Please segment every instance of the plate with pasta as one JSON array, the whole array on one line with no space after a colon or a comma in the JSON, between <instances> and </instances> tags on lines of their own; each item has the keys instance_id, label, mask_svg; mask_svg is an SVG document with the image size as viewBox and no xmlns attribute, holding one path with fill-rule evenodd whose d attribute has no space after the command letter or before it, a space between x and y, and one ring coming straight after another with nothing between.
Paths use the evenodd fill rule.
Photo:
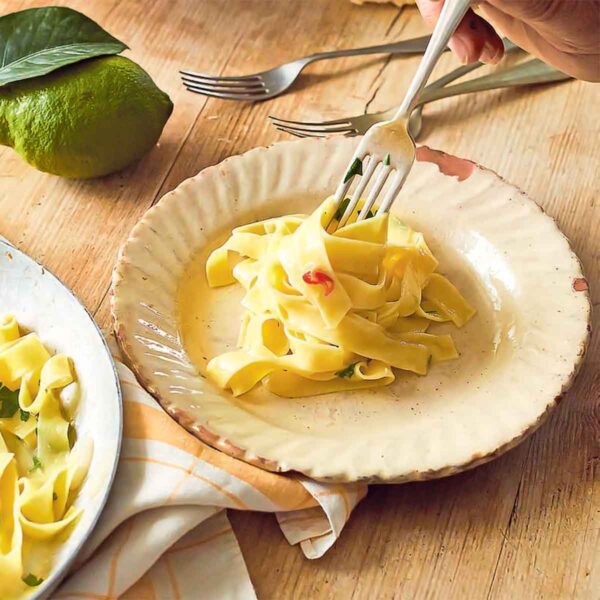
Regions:
<instances>
[{"instance_id":1,"label":"plate with pasta","mask_svg":"<svg viewBox=\"0 0 600 600\"><path fill-rule=\"evenodd\" d=\"M271 471L297 471L323 481L397 482L446 476L483 463L516 445L540 425L574 379L585 352L589 331L590 309L586 280L566 238L531 199L488 169L425 147L418 149L418 159L390 215L371 214L359 223L355 213L342 228L337 226L344 211L330 199L339 174L351 156L357 140L335 138L280 143L231 158L184 182L143 216L122 248L113 276L112 307L116 335L124 355L142 383L177 421L204 441L236 457Z\"/></svg>"},{"instance_id":2,"label":"plate with pasta","mask_svg":"<svg viewBox=\"0 0 600 600\"><path fill-rule=\"evenodd\" d=\"M122 421L119 384L110 353L92 318L69 290L48 271L0 238L0 574L0 599L46 598L66 574L93 528L105 503L114 477L120 444Z\"/></svg>"}]
</instances>

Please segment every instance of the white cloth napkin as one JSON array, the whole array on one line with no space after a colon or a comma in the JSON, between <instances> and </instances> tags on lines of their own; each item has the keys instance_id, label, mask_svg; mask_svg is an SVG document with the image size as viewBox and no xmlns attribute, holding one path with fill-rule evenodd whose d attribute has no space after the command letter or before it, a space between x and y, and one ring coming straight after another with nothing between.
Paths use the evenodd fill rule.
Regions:
<instances>
[{"instance_id":1,"label":"white cloth napkin","mask_svg":"<svg viewBox=\"0 0 600 600\"><path fill-rule=\"evenodd\" d=\"M117 363L123 393L124 411L124 438L116 479L103 515L70 575L54 595L55 599L110 600L120 598L133 600L224 599L251 599L256 597L241 552L227 516L225 508L274 512L289 544L299 544L306 557L318 558L328 550L340 534L353 509L366 493L366 485L326 485L301 477L269 473L225 455L205 445L176 424L138 383L130 370L121 363Z\"/></svg>"}]
</instances>

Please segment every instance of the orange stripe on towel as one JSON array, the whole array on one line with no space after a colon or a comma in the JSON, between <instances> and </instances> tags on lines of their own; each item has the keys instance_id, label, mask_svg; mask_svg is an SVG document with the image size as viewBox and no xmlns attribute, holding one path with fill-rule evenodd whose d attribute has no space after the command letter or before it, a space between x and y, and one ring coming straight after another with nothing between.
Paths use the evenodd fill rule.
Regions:
<instances>
[{"instance_id":1,"label":"orange stripe on towel","mask_svg":"<svg viewBox=\"0 0 600 600\"><path fill-rule=\"evenodd\" d=\"M157 598L153 583L148 574L146 574L124 593L120 596L119 600L157 600Z\"/></svg>"},{"instance_id":2,"label":"orange stripe on towel","mask_svg":"<svg viewBox=\"0 0 600 600\"><path fill-rule=\"evenodd\" d=\"M224 495L237 505L241 510L250 510L250 507L238 496L229 491L210 479L196 473L192 472L192 468L188 468L166 461L144 457L122 457L120 461L137 462L146 462L160 465L172 468L187 473L193 477L198 479L209 485Z\"/></svg>"},{"instance_id":3,"label":"orange stripe on towel","mask_svg":"<svg viewBox=\"0 0 600 600\"><path fill-rule=\"evenodd\" d=\"M64 592L53 595L53 599L62 599L73 598L79 600L83 599L88 600L117 600L117 598L106 595L87 592Z\"/></svg>"},{"instance_id":4,"label":"orange stripe on towel","mask_svg":"<svg viewBox=\"0 0 600 600\"><path fill-rule=\"evenodd\" d=\"M283 510L296 510L318 505L314 499L299 482L287 476L268 472L233 458L208 446L196 438L179 425L166 413L134 401L124 401L125 421L124 436L133 439L149 439L169 444L191 454L208 463L229 473L254 487Z\"/></svg>"},{"instance_id":5,"label":"orange stripe on towel","mask_svg":"<svg viewBox=\"0 0 600 600\"><path fill-rule=\"evenodd\" d=\"M172 547L166 551L166 554L170 554L176 552L188 550L205 544L213 541L229 533L232 533L232 528L227 528L216 533L206 538L201 539L184 545L179 545Z\"/></svg>"}]
</instances>

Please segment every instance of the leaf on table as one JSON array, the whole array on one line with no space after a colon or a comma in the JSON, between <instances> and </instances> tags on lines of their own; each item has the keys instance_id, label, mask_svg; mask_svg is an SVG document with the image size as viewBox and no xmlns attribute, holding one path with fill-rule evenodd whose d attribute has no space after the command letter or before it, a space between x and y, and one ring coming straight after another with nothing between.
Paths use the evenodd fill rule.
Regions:
<instances>
[{"instance_id":1,"label":"leaf on table","mask_svg":"<svg viewBox=\"0 0 600 600\"><path fill-rule=\"evenodd\" d=\"M118 54L128 47L109 34L92 20L77 11L64 7L44 7L24 10L0 17L0 86L14 82L43 75L67 65L97 56Z\"/></svg>"}]
</instances>

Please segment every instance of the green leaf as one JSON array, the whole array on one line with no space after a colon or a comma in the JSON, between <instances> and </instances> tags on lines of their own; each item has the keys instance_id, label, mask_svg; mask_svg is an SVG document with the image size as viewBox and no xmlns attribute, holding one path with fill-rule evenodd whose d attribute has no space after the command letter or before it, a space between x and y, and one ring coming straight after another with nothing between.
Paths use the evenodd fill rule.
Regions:
<instances>
[{"instance_id":1,"label":"green leaf","mask_svg":"<svg viewBox=\"0 0 600 600\"><path fill-rule=\"evenodd\" d=\"M358 363L352 363L343 369L335 373L336 376L340 378L350 378L353 376L355 369L355 365Z\"/></svg>"},{"instance_id":2,"label":"green leaf","mask_svg":"<svg viewBox=\"0 0 600 600\"><path fill-rule=\"evenodd\" d=\"M24 422L27 422L29 419L30 413L21 409L19 409L20 411L20 420Z\"/></svg>"},{"instance_id":3,"label":"green leaf","mask_svg":"<svg viewBox=\"0 0 600 600\"><path fill-rule=\"evenodd\" d=\"M338 221L340 221L344 213L350 202L350 198L346 197L341 202L336 211L334 215L334 219Z\"/></svg>"},{"instance_id":4,"label":"green leaf","mask_svg":"<svg viewBox=\"0 0 600 600\"><path fill-rule=\"evenodd\" d=\"M33 462L33 466L29 469L29 472L32 472L38 469L42 469L42 464L39 458L35 455L33 455L32 462Z\"/></svg>"},{"instance_id":5,"label":"green leaf","mask_svg":"<svg viewBox=\"0 0 600 600\"><path fill-rule=\"evenodd\" d=\"M334 220L340 221L346 210L350 202L350 198L346 197L341 202L336 211L334 215ZM374 216L373 211L369 210L366 215L366 219L372 218Z\"/></svg>"},{"instance_id":6,"label":"green leaf","mask_svg":"<svg viewBox=\"0 0 600 600\"><path fill-rule=\"evenodd\" d=\"M383 163L385 166L389 166L391 161L391 157L389 153L385 156Z\"/></svg>"},{"instance_id":7,"label":"green leaf","mask_svg":"<svg viewBox=\"0 0 600 600\"><path fill-rule=\"evenodd\" d=\"M358 157L354 159L354 160L344 178L344 183L348 182L353 176L358 175L363 175L363 167L362 160Z\"/></svg>"},{"instance_id":8,"label":"green leaf","mask_svg":"<svg viewBox=\"0 0 600 600\"><path fill-rule=\"evenodd\" d=\"M31 587L36 587L40 585L44 580L43 578L39 578L34 575L35 574L29 573L26 577L22 577L22 581L27 585Z\"/></svg>"},{"instance_id":9,"label":"green leaf","mask_svg":"<svg viewBox=\"0 0 600 600\"><path fill-rule=\"evenodd\" d=\"M68 426L67 433L67 435L69 443L69 448L72 450L77 440L77 433L74 424L70 422Z\"/></svg>"},{"instance_id":10,"label":"green leaf","mask_svg":"<svg viewBox=\"0 0 600 600\"><path fill-rule=\"evenodd\" d=\"M41 76L67 65L97 56L118 54L125 50L127 46L109 34L91 19L72 9L64 7L43 7L29 9L9 14L0 18L0 86L22 80Z\"/></svg>"},{"instance_id":11,"label":"green leaf","mask_svg":"<svg viewBox=\"0 0 600 600\"><path fill-rule=\"evenodd\" d=\"M19 391L12 391L5 387L0 387L0 418L11 418L16 412L19 406L18 399Z\"/></svg>"}]
</instances>

